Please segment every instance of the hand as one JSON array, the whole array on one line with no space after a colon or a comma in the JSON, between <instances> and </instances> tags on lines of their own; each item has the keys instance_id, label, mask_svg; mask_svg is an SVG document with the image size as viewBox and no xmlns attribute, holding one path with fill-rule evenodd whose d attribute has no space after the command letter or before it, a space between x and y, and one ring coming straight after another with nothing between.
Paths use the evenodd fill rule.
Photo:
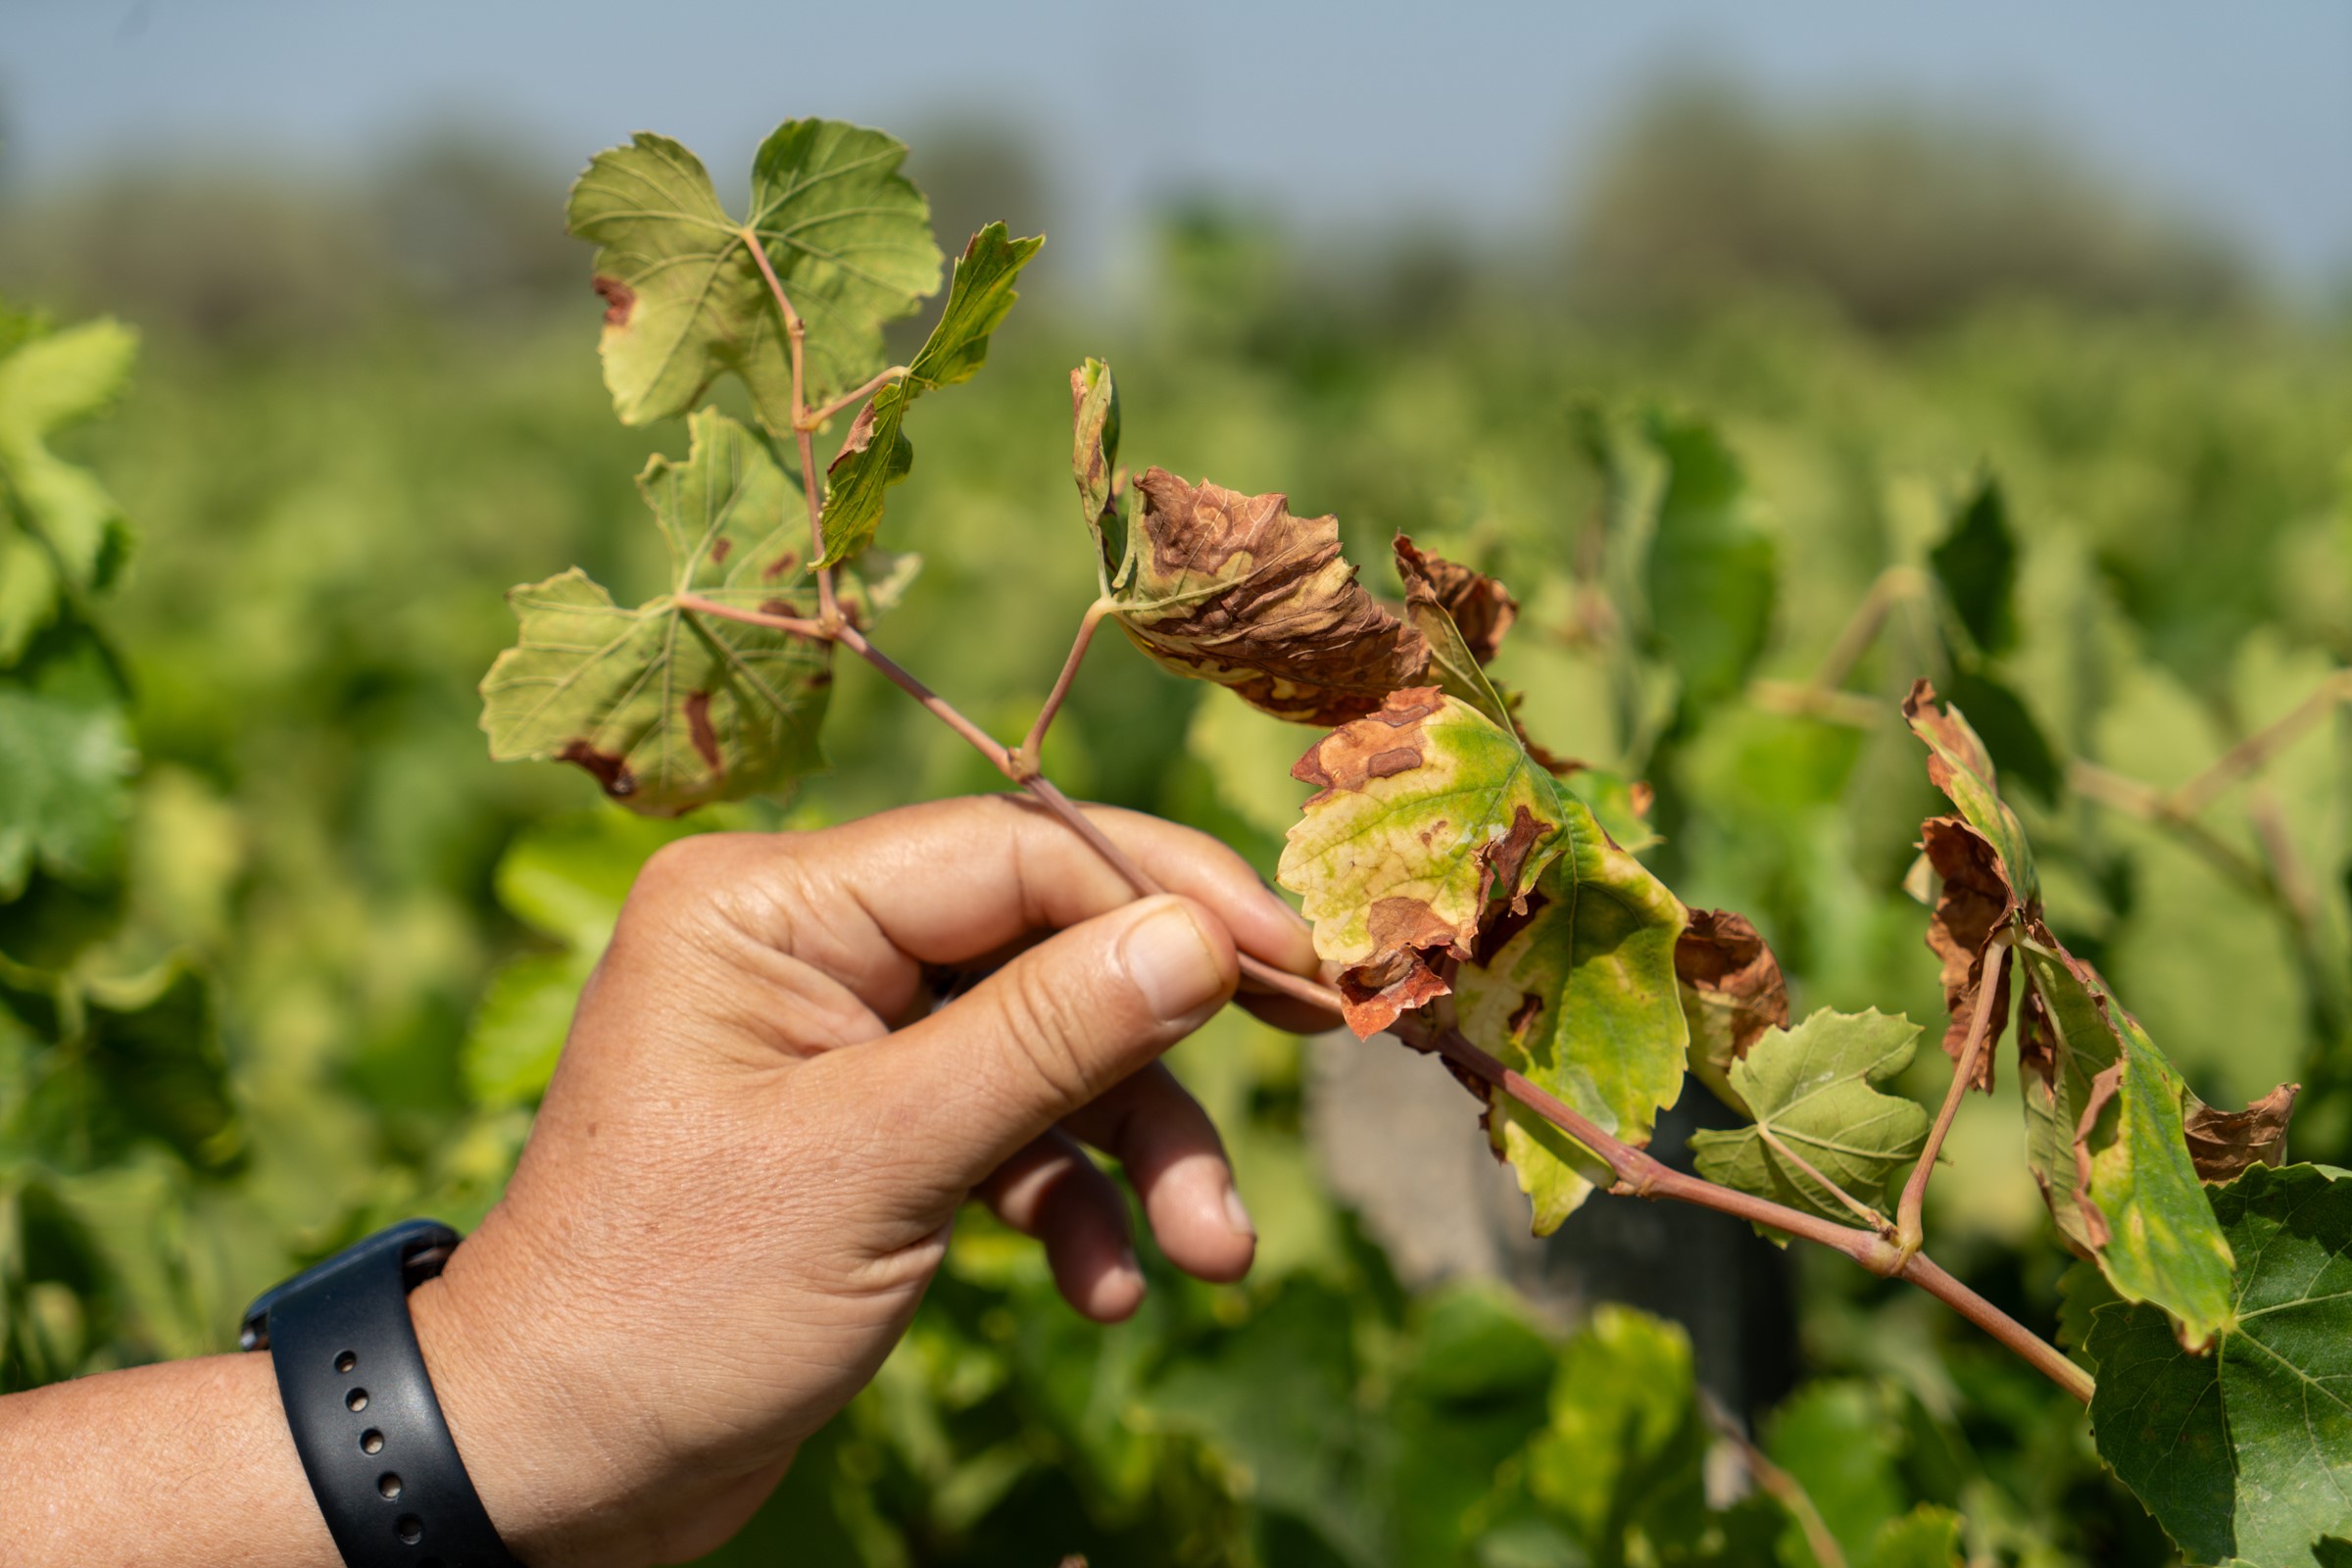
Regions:
<instances>
[{"instance_id":1,"label":"hand","mask_svg":"<svg viewBox=\"0 0 2352 1568\"><path fill-rule=\"evenodd\" d=\"M1223 1005L1236 987L1236 944L1278 967L1313 973L1307 929L1231 851L1193 831L1128 812L1090 813L1172 894L1135 902L1125 882L1059 822L1003 795L914 807L814 834L697 836L666 848L647 865L581 1003L562 1061L506 1198L411 1305L445 1411L491 1515L517 1553L536 1566L673 1561L711 1549L738 1528L781 1477L799 1444L862 1388L903 1333L944 1252L956 1209L972 1197L1041 1243L1070 1304L1102 1322L1126 1317L1143 1298L1121 1196L1077 1146L1087 1142L1120 1161L1169 1260L1205 1280L1231 1281L1248 1270L1255 1239L1212 1124L1155 1057ZM985 967L1002 966L949 1004L927 1011L924 966Z\"/></svg>"}]
</instances>

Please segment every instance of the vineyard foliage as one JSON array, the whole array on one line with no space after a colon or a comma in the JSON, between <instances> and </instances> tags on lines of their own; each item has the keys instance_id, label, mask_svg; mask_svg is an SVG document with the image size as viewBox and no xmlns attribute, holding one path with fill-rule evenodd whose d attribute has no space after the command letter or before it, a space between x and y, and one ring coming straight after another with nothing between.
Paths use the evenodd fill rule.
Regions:
<instances>
[{"instance_id":1,"label":"vineyard foliage","mask_svg":"<svg viewBox=\"0 0 2352 1568\"><path fill-rule=\"evenodd\" d=\"M893 326L942 282L922 200L879 132L793 121L758 150L750 206L732 217L693 153L655 135L597 156L570 202L601 303L605 401L586 365L593 310L550 323L384 322L326 353L161 343L124 416L90 430L130 370L124 328L0 318L0 1388L222 1345L244 1295L381 1221L426 1210L467 1225L494 1200L636 864L668 837L712 826L803 826L1002 779L955 737L831 645L681 602L806 619L817 612L803 484L816 484L847 615L1004 737L1027 725L1090 602L1112 617L1043 755L1063 788L1204 826L1299 895L1362 1035L1428 1005L1619 1140L1648 1142L1691 1074L1740 1116L1688 1148L1704 1175L1841 1224L1891 1207L1987 997L1987 1043L1927 1207L1938 1255L2097 1373L2091 1416L1962 1322L1826 1254L1803 1265L1805 1384L1772 1411L1721 1411L1681 1329L1616 1306L1565 1329L1493 1286L1409 1290L1301 1145L1316 1051L1229 1014L1172 1058L1226 1130L1263 1240L1250 1284L1209 1289L1160 1267L1142 1315L1105 1332L1061 1310L1031 1249L969 1221L909 1340L722 1560L1225 1562L1928 1564L2157 1559L2299 1564L2351 1528L2340 1268L2352 1190L2311 1160L2352 1146L2352 380L2336 346L2253 320L2117 319L2000 305L1907 339L1863 336L1801 302L1750 303L1677 328L1604 329L1501 282L1399 318L1293 276L1275 240L1243 227L1170 225L1152 301L1121 319L1011 309L1039 246L992 223L960 252L928 338ZM1513 1100L1481 1106L1429 1062L1426 1084L1511 1163L1542 1230L1572 1253L1604 1164ZM764 269L808 321L807 401L844 400L812 461L792 427L792 368Z\"/></svg>"}]
</instances>

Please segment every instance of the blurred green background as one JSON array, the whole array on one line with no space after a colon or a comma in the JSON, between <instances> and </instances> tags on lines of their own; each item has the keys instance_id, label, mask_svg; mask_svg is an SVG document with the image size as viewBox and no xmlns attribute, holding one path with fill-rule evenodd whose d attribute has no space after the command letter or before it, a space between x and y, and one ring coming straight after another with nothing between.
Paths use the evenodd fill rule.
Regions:
<instances>
[{"instance_id":1,"label":"blurred green background","mask_svg":"<svg viewBox=\"0 0 2352 1568\"><path fill-rule=\"evenodd\" d=\"M978 386L937 399L884 542L922 553L924 573L878 640L1001 734L1026 725L1093 588L1067 477L1067 367L1092 353L1119 374L1130 457L1332 514L1379 592L1392 532L1504 575L1524 607L1500 669L1548 746L1656 784L1654 863L1688 901L1748 911L1788 967L1796 1005L1940 1012L1922 911L1900 888L1932 794L1890 698L1931 672L1986 723L2044 854L2053 920L2217 1104L2300 1079L2299 1157L2352 1154L2352 732L2339 706L2184 823L2160 799L2352 662L2352 323L2324 281L2286 284L2226 232L2136 199L2056 141L1990 121L1768 102L1716 79L1681 78L1637 103L1542 232L1502 240L1404 219L1344 235L1216 193L1153 203L1117 276L1039 288L1001 332ZM416 1211L469 1225L494 1199L630 870L667 833L719 824L810 826L1001 780L860 665L843 668L827 738L835 768L797 798L664 826L622 816L575 770L489 762L472 686L514 631L502 590L577 563L627 597L661 572L632 475L683 429L621 430L598 382L585 252L561 234L561 181L495 138L456 128L334 181L260 162L141 159L10 190L0 204L0 292L71 321L107 312L141 333L136 378L112 417L59 437L133 520L128 566L14 659L18 686L91 622L113 648L138 760L126 816L77 858L41 860L0 906L0 1389L226 1344L242 1301L294 1265ZM1709 1273L1657 1262L1648 1212L1598 1199L1531 1263L1442 1281L1409 1260L1415 1224L1333 1178L1382 1128L1334 1125L1326 1087L1356 1046L1305 1046L1228 1015L1174 1061L1224 1125L1264 1243L1250 1283L1209 1290L1166 1273L1135 1323L1098 1332L1056 1304L1033 1250L975 1221L885 1376L812 1446L727 1561L1477 1564L1823 1561L1920 1563L1972 1562L2160 1561L2170 1547L2093 1462L2079 1414L1968 1329L1830 1258L1781 1258L1734 1226L1708 1233ZM1312 737L1161 674L1115 638L1088 665L1047 757L1066 790L1200 824L1269 867L1299 795L1286 768ZM1640 552L1672 481L1771 541L1766 651L1723 691L1678 689ZM2063 1264L2025 1168L2013 1072L1964 1112L1930 1222L1939 1255L2033 1325L2055 1327ZM1053 178L1016 124L981 120L907 133L948 246L990 217L1034 229ZM2017 549L2008 624L1969 624L1940 597L1931 554L1976 509L1995 508ZM1886 607L1881 633L1826 687L1813 678L1866 602ZM1433 1068L1413 1082L1476 1145L1476 1107ZM1751 1428L1780 1470L1748 1462L1717 1428ZM1676 1306L1687 1331L1591 1300ZM0 770L33 742L0 710Z\"/></svg>"}]
</instances>

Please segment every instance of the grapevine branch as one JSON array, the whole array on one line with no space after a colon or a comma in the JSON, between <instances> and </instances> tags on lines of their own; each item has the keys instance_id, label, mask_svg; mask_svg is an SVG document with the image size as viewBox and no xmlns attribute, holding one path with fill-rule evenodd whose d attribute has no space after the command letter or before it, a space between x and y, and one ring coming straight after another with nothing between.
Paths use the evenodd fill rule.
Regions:
<instances>
[{"instance_id":1,"label":"grapevine branch","mask_svg":"<svg viewBox=\"0 0 2352 1568\"><path fill-rule=\"evenodd\" d=\"M1897 1245L1914 1253L1924 1242L1924 1200L1942 1146L1968 1089L1977 1082L1996 999L2001 995L2012 953L2005 931L1994 936L1995 953L1989 972L1982 974L1976 1004L1961 1055L1955 1062L1951 1083L1917 1162L1900 1195L1897 1212Z\"/></svg>"},{"instance_id":2,"label":"grapevine branch","mask_svg":"<svg viewBox=\"0 0 2352 1568\"><path fill-rule=\"evenodd\" d=\"M1689 1202L1829 1247L1882 1277L1904 1279L1943 1300L2085 1403L2093 1387L2087 1374L2052 1347L1914 1250L1906 1250L1876 1231L1844 1225L1676 1170L1606 1131L1451 1029L1436 1029L1409 1014L1391 1025L1391 1032L1415 1049L1438 1054L1567 1133L1610 1169L1615 1194ZM816 479L803 370L804 326L757 238L745 235L778 307L792 350L792 418L799 445L821 607L817 621L740 609L690 593L675 597L682 610L843 644L913 698L1080 836L1141 895L1164 890L1035 766L1034 753L1085 652L1105 606L1090 609L1048 705L1021 749L1006 748L876 647L838 612L830 569L823 565L822 502ZM1335 1018L1343 1015L1343 999L1335 987L1283 971L1244 954L1240 969L1260 988L1309 1004Z\"/></svg>"}]
</instances>

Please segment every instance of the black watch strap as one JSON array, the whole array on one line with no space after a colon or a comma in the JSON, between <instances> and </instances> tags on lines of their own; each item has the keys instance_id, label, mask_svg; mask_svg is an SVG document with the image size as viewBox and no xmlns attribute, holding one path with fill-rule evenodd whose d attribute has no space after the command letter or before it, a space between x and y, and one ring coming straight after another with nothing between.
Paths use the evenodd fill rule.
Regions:
<instances>
[{"instance_id":1,"label":"black watch strap","mask_svg":"<svg viewBox=\"0 0 2352 1568\"><path fill-rule=\"evenodd\" d=\"M408 1291L438 1273L461 1238L444 1224L416 1219L385 1230L270 1291L252 1303L240 1340L246 1349L269 1348L294 1443L334 1543L351 1568L519 1568L501 1542L467 1475L429 1380L407 1303Z\"/></svg>"}]
</instances>

